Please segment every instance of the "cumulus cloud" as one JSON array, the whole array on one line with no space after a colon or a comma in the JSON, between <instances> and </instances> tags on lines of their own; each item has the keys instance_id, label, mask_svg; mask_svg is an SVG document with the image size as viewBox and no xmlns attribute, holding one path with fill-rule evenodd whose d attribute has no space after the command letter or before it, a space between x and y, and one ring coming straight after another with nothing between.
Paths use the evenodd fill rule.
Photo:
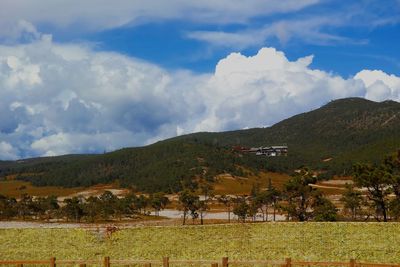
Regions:
<instances>
[{"instance_id":1,"label":"cumulus cloud","mask_svg":"<svg viewBox=\"0 0 400 267\"><path fill-rule=\"evenodd\" d=\"M3 25L2 29L0 31L0 36L1 40L8 43L17 42L27 42L35 40L41 37L41 33L37 31L36 27L31 23L25 20L22 20L22 19L8 25Z\"/></svg>"},{"instance_id":2,"label":"cumulus cloud","mask_svg":"<svg viewBox=\"0 0 400 267\"><path fill-rule=\"evenodd\" d=\"M386 74L385 72L378 70L363 70L356 74L354 78L362 81L365 86L367 91L366 96L369 99L376 101L381 101L389 99L400 101L400 77L393 75Z\"/></svg>"},{"instance_id":3,"label":"cumulus cloud","mask_svg":"<svg viewBox=\"0 0 400 267\"><path fill-rule=\"evenodd\" d=\"M1 141L0 144L0 159L6 159L13 160L18 158L17 152L16 149L14 149L12 145L4 141Z\"/></svg>"},{"instance_id":4,"label":"cumulus cloud","mask_svg":"<svg viewBox=\"0 0 400 267\"><path fill-rule=\"evenodd\" d=\"M341 98L349 96L364 96L364 89L363 84L352 79L347 80L320 70L314 70L309 67L314 57L309 56L290 62L283 53L271 48L263 48L254 56L247 57L237 53L232 53L217 64L215 73L205 86L200 93L205 101L207 108L206 115L196 126L195 130L209 130L234 129L246 127L254 127L273 124L289 116L315 108L332 99Z\"/></svg>"},{"instance_id":5,"label":"cumulus cloud","mask_svg":"<svg viewBox=\"0 0 400 267\"><path fill-rule=\"evenodd\" d=\"M36 40L25 44L0 46L0 159L11 159L34 156L55 155L70 153L93 153L113 150L123 147L144 145L169 137L196 131L219 131L271 125L289 116L315 108L333 99L351 96L365 96L374 100L389 97L399 100L399 77L381 72L362 71L353 78L348 79L310 67L314 56L307 56L290 62L283 53L272 48L263 48L255 56L245 56L239 53L233 53L218 62L214 73L200 75L185 70L170 72L152 64L116 53L95 51L90 46L79 44L55 44L49 36L39 34Z\"/></svg>"},{"instance_id":6,"label":"cumulus cloud","mask_svg":"<svg viewBox=\"0 0 400 267\"><path fill-rule=\"evenodd\" d=\"M89 133L66 133L62 132L43 137L35 141L31 144L31 148L44 156L52 156L66 154L73 152L76 153L100 153L99 149L103 148L106 151L110 151L126 146L127 140L134 140L135 136L131 131L120 131L118 132L96 133L93 134Z\"/></svg>"},{"instance_id":7,"label":"cumulus cloud","mask_svg":"<svg viewBox=\"0 0 400 267\"><path fill-rule=\"evenodd\" d=\"M194 75L185 71L170 73L154 65L114 53L95 52L87 47L73 44L61 45L53 43L50 38L42 38L31 43L14 46L0 46L0 140L5 140L15 148L19 156L51 155L68 153L95 152L117 149L121 147L145 144L157 136L161 138L177 135L177 125L203 107L190 90L182 92L182 87L188 87L187 81L195 83L205 78L200 75ZM2 158L12 158L9 147L3 144Z\"/></svg>"}]
</instances>

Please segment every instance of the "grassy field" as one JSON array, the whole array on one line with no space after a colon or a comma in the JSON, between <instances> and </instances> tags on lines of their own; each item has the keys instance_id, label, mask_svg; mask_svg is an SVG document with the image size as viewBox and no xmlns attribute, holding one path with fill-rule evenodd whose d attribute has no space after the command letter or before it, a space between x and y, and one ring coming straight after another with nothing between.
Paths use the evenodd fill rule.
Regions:
<instances>
[{"instance_id":1,"label":"grassy field","mask_svg":"<svg viewBox=\"0 0 400 267\"><path fill-rule=\"evenodd\" d=\"M115 259L160 259L163 255L175 259L218 259L224 256L228 256L232 259L282 259L289 257L295 260L334 261L348 261L351 257L361 261L378 262L400 262L400 224L396 223L265 223L257 224L214 225L179 227L143 227L121 230L115 233L111 239L107 239L100 232L77 229L0 229L0 259L46 259L52 256L62 259L96 259L108 255Z\"/></svg>"},{"instance_id":2,"label":"grassy field","mask_svg":"<svg viewBox=\"0 0 400 267\"><path fill-rule=\"evenodd\" d=\"M214 185L214 190L216 194L249 194L253 185L258 184L263 188L267 187L270 178L273 185L280 190L282 190L284 183L290 179L290 176L286 174L275 173L269 172L260 172L258 176L251 176L248 178L237 177L233 178L231 175L227 174L218 176L215 184Z\"/></svg>"},{"instance_id":3,"label":"grassy field","mask_svg":"<svg viewBox=\"0 0 400 267\"><path fill-rule=\"evenodd\" d=\"M48 186L42 187L38 187L34 186L29 182L22 181L16 180L7 180L5 181L0 181L0 195L6 195L6 196L19 198L21 195L26 194L34 196L46 196L51 195L62 196L66 196L84 190L83 188L67 188Z\"/></svg>"},{"instance_id":4,"label":"grassy field","mask_svg":"<svg viewBox=\"0 0 400 267\"><path fill-rule=\"evenodd\" d=\"M287 174L271 173L272 172L265 173L261 172L259 176L253 176L249 178L234 178L230 175L220 175L214 185L216 194L249 194L250 191L253 185L258 183L265 188L268 184L269 177L271 178L273 185L282 190L284 183L290 178ZM27 194L35 196L46 196L52 194L58 196L67 196L82 191L93 190L97 190L99 186L94 186L87 188L78 187L74 188L66 188L49 186L41 187L34 186L29 182L21 181L13 179L7 179L9 180L0 181L0 194L12 197L19 197L23 194ZM104 185L108 188L119 188L118 184Z\"/></svg>"},{"instance_id":5,"label":"grassy field","mask_svg":"<svg viewBox=\"0 0 400 267\"><path fill-rule=\"evenodd\" d=\"M236 194L240 195L244 194L248 195L250 192L253 185L258 184L263 188L267 187L269 179L271 179L273 185L280 190L283 190L284 184L290 179L290 175L270 172L261 172L256 176L251 176L247 178L239 177L233 177L229 174L224 174L217 176L216 182L213 185L215 194ZM6 196L19 198L22 194L26 194L34 196L41 196L54 195L62 197L84 191L92 190L97 191L100 189L121 189L117 183L104 185L98 185L86 188L81 187L69 188L56 187L50 186L40 187L34 186L29 182L12 179L8 179L6 180L0 181L0 195L6 195ZM328 195L340 194L343 193L343 186L335 187L331 186L328 188L320 188L321 191Z\"/></svg>"},{"instance_id":6,"label":"grassy field","mask_svg":"<svg viewBox=\"0 0 400 267\"><path fill-rule=\"evenodd\" d=\"M76 194L80 193L84 195L91 194L95 194L100 195L106 190L110 190L119 189L123 190L117 183L111 184L100 184L85 188L83 187L65 188L61 187L49 186L40 187L34 186L29 182L22 181L18 180L6 180L4 181L0 181L0 195L5 195L5 196L18 198L25 194L33 196L46 196L53 195L61 197L69 197Z\"/></svg>"},{"instance_id":7,"label":"grassy field","mask_svg":"<svg viewBox=\"0 0 400 267\"><path fill-rule=\"evenodd\" d=\"M284 185L291 177L287 174L278 173L270 172L261 172L256 176L251 176L247 178L239 177L233 177L228 174L224 174L217 176L216 182L214 184L214 190L216 194L239 194L237 195L245 194L249 194L253 185L259 184L262 188L266 188L269 182L270 178L273 186L280 190L284 190ZM327 195L335 195L344 193L345 188L344 184L338 185L325 185L325 182L318 182L319 187L317 188ZM335 177L334 180L349 180L352 178L346 177Z\"/></svg>"}]
</instances>

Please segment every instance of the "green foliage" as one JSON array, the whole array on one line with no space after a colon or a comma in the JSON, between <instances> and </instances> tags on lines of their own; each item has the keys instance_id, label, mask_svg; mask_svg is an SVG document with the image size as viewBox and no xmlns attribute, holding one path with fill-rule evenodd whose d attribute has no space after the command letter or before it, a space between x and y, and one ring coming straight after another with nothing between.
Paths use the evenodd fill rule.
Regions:
<instances>
[{"instance_id":1,"label":"green foliage","mask_svg":"<svg viewBox=\"0 0 400 267\"><path fill-rule=\"evenodd\" d=\"M158 215L160 210L164 209L169 202L169 199L161 192L160 192L150 195L150 199L149 200L151 207L155 210L156 214L157 215Z\"/></svg>"},{"instance_id":2,"label":"green foliage","mask_svg":"<svg viewBox=\"0 0 400 267\"><path fill-rule=\"evenodd\" d=\"M240 197L236 199L235 202L233 209L233 213L237 216L239 221L245 222L246 218L248 215L252 216L254 212L251 212L250 208L251 208L244 197ZM254 211L253 209L252 211Z\"/></svg>"},{"instance_id":3,"label":"green foliage","mask_svg":"<svg viewBox=\"0 0 400 267\"><path fill-rule=\"evenodd\" d=\"M301 169L300 171L295 173L289 181L285 184L284 193L287 204L284 208L287 212L289 217L293 218L299 221L306 221L312 217L312 211L311 209L315 194L318 191L309 185L316 183L317 179L310 170L306 169Z\"/></svg>"},{"instance_id":4,"label":"green foliage","mask_svg":"<svg viewBox=\"0 0 400 267\"><path fill-rule=\"evenodd\" d=\"M0 219L9 219L14 217L17 215L17 211L16 206L17 206L17 202L15 198L9 198L5 196L1 195L0 196Z\"/></svg>"},{"instance_id":5,"label":"green foliage","mask_svg":"<svg viewBox=\"0 0 400 267\"><path fill-rule=\"evenodd\" d=\"M129 218L142 214L147 214L146 208L150 207L154 208L157 212L165 208L168 202L168 198L162 193L158 193L152 194L149 198L142 195L137 196L131 193L124 197L120 198L109 191L105 191L101 196L91 196L87 198L81 197L75 197L64 199L62 207L60 207L55 196L42 197L34 198L28 195L23 195L20 200L17 200L0 195L0 219L5 219L9 220L14 219L44 219L48 220L54 218L69 221L79 222L83 221L87 222L104 221L116 219Z\"/></svg>"},{"instance_id":6,"label":"green foliage","mask_svg":"<svg viewBox=\"0 0 400 267\"><path fill-rule=\"evenodd\" d=\"M271 171L284 172L289 173L304 166L308 166L313 169L325 171L326 178L330 178L333 174L342 175L350 174L355 163L360 162L378 162L388 153L396 151L400 146L400 117L396 115L400 110L400 104L392 101L387 101L379 103L357 98L347 98L333 101L322 107L313 111L297 115L276 124L271 127L218 133L200 133L179 137L184 140L191 140L195 139L199 142L211 144L215 143L221 146L241 146L254 147L278 144L286 144L289 148L288 157L273 157L269 158L259 157L251 157L243 159L248 165Z\"/></svg>"},{"instance_id":7,"label":"green foliage","mask_svg":"<svg viewBox=\"0 0 400 267\"><path fill-rule=\"evenodd\" d=\"M340 200L344 205L344 207L345 211L351 214L351 216L352 220L356 220L358 215L360 215L362 209L363 201L364 203L363 198L361 192L355 190L353 185L351 184L346 184L346 190L342 196Z\"/></svg>"},{"instance_id":8,"label":"green foliage","mask_svg":"<svg viewBox=\"0 0 400 267\"><path fill-rule=\"evenodd\" d=\"M391 216L396 220L400 219L400 149L397 153L397 155L393 155L386 158L385 159L383 163L387 172L389 176L390 183L392 188L392 192L395 196L395 198L390 201L389 206L389 210L390 216Z\"/></svg>"},{"instance_id":9,"label":"green foliage","mask_svg":"<svg viewBox=\"0 0 400 267\"><path fill-rule=\"evenodd\" d=\"M383 165L380 166L363 164L357 164L354 168L354 180L357 186L366 188L368 191L367 195L369 200L373 202L373 204L376 209L376 219L379 220L382 216L382 220L386 222L388 218L388 210L389 194L391 193L390 182L389 176L385 169Z\"/></svg>"},{"instance_id":10,"label":"green foliage","mask_svg":"<svg viewBox=\"0 0 400 267\"><path fill-rule=\"evenodd\" d=\"M65 204L62 209L62 213L65 214L66 218L68 219L72 219L73 221L80 222L81 219L84 215L84 208L82 200L77 197L73 197L73 198L64 200L64 204Z\"/></svg>"},{"instance_id":11,"label":"green foliage","mask_svg":"<svg viewBox=\"0 0 400 267\"><path fill-rule=\"evenodd\" d=\"M329 199L325 197L321 195L317 196L314 203L312 207L313 211L313 220L316 221L337 221L337 211L338 211L336 207Z\"/></svg>"},{"instance_id":12,"label":"green foliage","mask_svg":"<svg viewBox=\"0 0 400 267\"><path fill-rule=\"evenodd\" d=\"M355 184L359 187L363 187L367 189L367 197L375 209L375 217L378 221L380 220L387 221L390 215L394 217L394 219L398 219L400 213L399 209L400 205L400 183L400 149L396 155L386 157L381 164L358 164L354 166L354 178ZM390 194L394 194L394 198L390 198Z\"/></svg>"},{"instance_id":13,"label":"green foliage","mask_svg":"<svg viewBox=\"0 0 400 267\"><path fill-rule=\"evenodd\" d=\"M247 171L254 173L263 170L289 173L304 166L323 171L326 179L336 174L347 175L351 173L352 167L357 162L366 162L377 163L388 153L396 151L400 146L400 117L396 115L400 112L400 104L392 101L378 103L358 98L348 98L333 101L316 110L294 116L270 127L217 133L197 133L174 138L141 148L129 148L99 155L70 155L58 157L38 158L14 162L8 161L0 161L0 177L12 174L18 174L18 179L30 181L35 185L54 185L67 187L88 186L100 183L108 183L118 180L123 187L135 186L139 191L154 192L178 192L199 177L211 182L216 175L227 172L237 176L248 175ZM264 157L240 153L232 150L232 145L255 147L279 144L286 144L289 148L288 157ZM398 191L400 196L400 185Z\"/></svg>"},{"instance_id":14,"label":"green foliage","mask_svg":"<svg viewBox=\"0 0 400 267\"><path fill-rule=\"evenodd\" d=\"M212 181L215 175L223 173L237 173L238 166L243 164L241 157L227 148L213 147L207 145L190 142L182 142L178 140L169 140L146 147L123 149L112 153L73 158L55 157L52 162L45 159L43 163L38 159L32 160L36 163L28 162L16 165L13 171L19 173L18 179L29 181L38 186L52 185L68 187L89 186L101 183L109 183L118 180L121 185L127 187L134 186L138 191L155 192L163 191L167 193L180 191L184 187L198 188L194 178L201 177L208 181Z\"/></svg>"},{"instance_id":15,"label":"green foliage","mask_svg":"<svg viewBox=\"0 0 400 267\"><path fill-rule=\"evenodd\" d=\"M186 223L186 219L188 215L191 215L193 219L196 219L198 215L197 211L198 211L199 196L198 196L193 192L187 189L185 189L179 193L179 198L180 208L182 212L183 210L183 225L187 224Z\"/></svg>"},{"instance_id":16,"label":"green foliage","mask_svg":"<svg viewBox=\"0 0 400 267\"><path fill-rule=\"evenodd\" d=\"M307 168L304 168L294 173L292 177L285 185L283 194L287 204L282 205L282 209L287 212L289 217L295 220L302 221L312 220L319 221L337 221L337 210L334 204L328 199L318 190L310 186L318 181L317 176Z\"/></svg>"}]
</instances>

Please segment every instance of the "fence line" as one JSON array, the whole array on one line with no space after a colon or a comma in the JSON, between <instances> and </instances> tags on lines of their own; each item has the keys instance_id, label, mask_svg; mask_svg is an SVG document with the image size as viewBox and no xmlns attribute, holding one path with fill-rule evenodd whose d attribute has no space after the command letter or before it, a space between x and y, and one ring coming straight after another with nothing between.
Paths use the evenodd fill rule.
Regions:
<instances>
[{"instance_id":1,"label":"fence line","mask_svg":"<svg viewBox=\"0 0 400 267\"><path fill-rule=\"evenodd\" d=\"M228 257L224 257L220 260L170 260L169 257L164 257L159 260L113 260L109 257L105 257L101 260L57 260L54 256L48 260L0 260L0 265L13 265L17 267L22 267L25 265L49 265L49 267L55 267L58 265L78 265L81 267L86 267L87 264L98 264L103 266L101 267L111 267L112 264L122 265L127 266L135 264L143 265L145 267L150 267L153 265L160 265L164 267L170 267L170 264L206 264L212 267L227 267L230 265L257 265L261 264L263 265L283 267L305 266L309 267L314 266L319 266L326 267L330 266L335 267L339 266L348 267L400 267L400 264L380 263L375 263L359 262L353 259L346 262L333 262L311 261L294 261L290 258L285 259L284 261L262 260L229 260Z\"/></svg>"}]
</instances>

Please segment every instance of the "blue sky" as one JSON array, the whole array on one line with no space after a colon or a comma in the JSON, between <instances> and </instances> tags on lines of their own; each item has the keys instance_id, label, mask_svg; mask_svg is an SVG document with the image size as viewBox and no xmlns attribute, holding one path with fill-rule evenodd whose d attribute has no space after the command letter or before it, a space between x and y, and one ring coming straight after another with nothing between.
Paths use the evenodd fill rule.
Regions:
<instances>
[{"instance_id":1,"label":"blue sky","mask_svg":"<svg viewBox=\"0 0 400 267\"><path fill-rule=\"evenodd\" d=\"M173 136L199 131L219 131L269 126L295 114L317 108L333 99L356 96L378 101L389 99L400 101L400 0L364 0L350 1L328 0L212 0L195 1L173 0L118 0L56 1L0 0L0 160L37 156L47 156L71 153L96 153L113 150L123 147L144 145Z\"/></svg>"},{"instance_id":2,"label":"blue sky","mask_svg":"<svg viewBox=\"0 0 400 267\"><path fill-rule=\"evenodd\" d=\"M198 72L212 72L219 60L232 52L240 52L246 55L251 55L255 53L262 47L271 46L285 52L288 58L292 59L311 54L316 56L311 66L346 76L353 75L363 68L380 69L389 73L400 73L399 52L400 43L399 2L394 0L378 1L331 1L318 1L293 12L263 15L249 17L246 22L236 21L225 23L208 23L204 21L198 22L179 18L143 22L138 25L124 25L115 28L89 32L78 32L73 29L60 30L44 26L38 28L43 31L51 31L55 41L64 42L93 42L98 50L116 51L160 65L167 69L188 69ZM319 38L309 40L307 34L295 34L286 41L279 40L277 36L266 37L262 42L251 44L245 47L233 44L225 46L188 37L190 33L200 31L238 33L245 31L258 30L266 26L279 22L304 21L321 18L331 18L338 21L327 22L323 21L312 30L322 34L332 35L337 38L332 40Z\"/></svg>"}]
</instances>

